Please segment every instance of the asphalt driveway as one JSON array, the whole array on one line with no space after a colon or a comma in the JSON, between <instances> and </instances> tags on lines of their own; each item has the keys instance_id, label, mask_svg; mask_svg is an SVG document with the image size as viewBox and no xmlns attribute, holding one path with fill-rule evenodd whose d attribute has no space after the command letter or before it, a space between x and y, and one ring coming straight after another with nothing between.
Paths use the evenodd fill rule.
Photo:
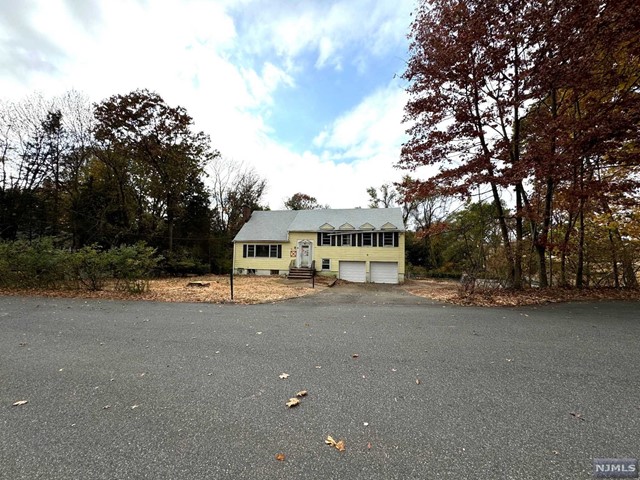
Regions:
<instances>
[{"instance_id":1,"label":"asphalt driveway","mask_svg":"<svg viewBox=\"0 0 640 480\"><path fill-rule=\"evenodd\" d=\"M589 479L593 457L640 457L639 309L637 303L584 303L512 309L491 309L448 306L409 296L396 288L352 290L337 288L313 296L274 304L253 306L99 301L0 297L0 479L136 478L163 479L408 478ZM309 392L300 405L289 410L284 402L303 388ZM343 453L323 443L328 434L347 443ZM18 400L29 400L24 406L11 406Z\"/></svg>"}]
</instances>

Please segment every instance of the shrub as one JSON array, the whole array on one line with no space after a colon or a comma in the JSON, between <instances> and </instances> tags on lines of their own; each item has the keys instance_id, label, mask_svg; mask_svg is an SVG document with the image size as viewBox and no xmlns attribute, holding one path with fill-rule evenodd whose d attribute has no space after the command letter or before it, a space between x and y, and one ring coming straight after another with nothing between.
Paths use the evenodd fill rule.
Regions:
<instances>
[{"instance_id":1,"label":"shrub","mask_svg":"<svg viewBox=\"0 0 640 480\"><path fill-rule=\"evenodd\" d=\"M0 286L8 288L60 288L71 285L77 288L86 288L90 290L101 290L108 279L116 279L116 289L130 293L140 293L149 290L149 279L161 258L154 255L156 250L141 243L131 246L121 246L104 252L98 245L86 246L75 252L71 252L55 248L52 239L44 238L30 243L25 241L0 242Z\"/></svg>"},{"instance_id":2,"label":"shrub","mask_svg":"<svg viewBox=\"0 0 640 480\"><path fill-rule=\"evenodd\" d=\"M86 246L74 253L72 262L74 274L74 280L81 286L90 290L97 291L103 289L107 280L113 276L110 256L108 252L104 252L100 246L96 245Z\"/></svg>"},{"instance_id":3,"label":"shrub","mask_svg":"<svg viewBox=\"0 0 640 480\"><path fill-rule=\"evenodd\" d=\"M142 293L149 290L149 280L162 257L155 257L156 250L152 247L148 247L143 241L131 246L122 246L111 249L108 253L110 263L112 267L113 275L116 281L116 289L122 291L133 294Z\"/></svg>"},{"instance_id":4,"label":"shrub","mask_svg":"<svg viewBox=\"0 0 640 480\"><path fill-rule=\"evenodd\" d=\"M64 285L69 276L70 252L54 248L52 238L45 238L30 242L21 240L12 242L0 242L0 285L11 288L58 288Z\"/></svg>"}]
</instances>

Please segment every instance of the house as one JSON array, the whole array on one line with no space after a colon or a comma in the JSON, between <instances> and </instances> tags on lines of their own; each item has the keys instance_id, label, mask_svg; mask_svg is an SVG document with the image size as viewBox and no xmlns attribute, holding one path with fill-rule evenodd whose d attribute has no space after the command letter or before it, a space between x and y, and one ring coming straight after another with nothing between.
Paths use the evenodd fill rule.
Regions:
<instances>
[{"instance_id":1,"label":"house","mask_svg":"<svg viewBox=\"0 0 640 480\"><path fill-rule=\"evenodd\" d=\"M401 210L397 208L380 209L327 209L291 211L254 211L234 239L233 268L235 274L278 275L288 275L300 269L311 271L314 267L318 274L327 275L354 282L399 283L404 281L405 265L405 233Z\"/></svg>"}]
</instances>

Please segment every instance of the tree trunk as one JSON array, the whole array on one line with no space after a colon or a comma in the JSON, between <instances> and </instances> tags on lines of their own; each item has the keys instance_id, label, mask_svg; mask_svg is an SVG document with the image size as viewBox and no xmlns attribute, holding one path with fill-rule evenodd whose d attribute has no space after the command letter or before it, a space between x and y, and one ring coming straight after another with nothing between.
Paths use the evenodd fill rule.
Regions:
<instances>
[{"instance_id":1,"label":"tree trunk","mask_svg":"<svg viewBox=\"0 0 640 480\"><path fill-rule=\"evenodd\" d=\"M546 260L546 255L549 231L551 220L551 214L553 195L554 183L552 178L548 176L547 180L542 229L540 234L536 241L536 248L539 258L539 280L541 288L545 288L549 285L547 277Z\"/></svg>"},{"instance_id":2,"label":"tree trunk","mask_svg":"<svg viewBox=\"0 0 640 480\"><path fill-rule=\"evenodd\" d=\"M578 259L576 273L576 288L583 288L584 284L583 282L584 260L584 242L585 238L584 211L584 199L581 198L580 204L579 219L579 229L578 252Z\"/></svg>"},{"instance_id":3,"label":"tree trunk","mask_svg":"<svg viewBox=\"0 0 640 480\"><path fill-rule=\"evenodd\" d=\"M612 268L614 283L614 288L619 288L620 284L619 283L618 258L617 253L616 243L613 236L613 234L610 230L609 235L609 239L611 247L611 254Z\"/></svg>"},{"instance_id":4,"label":"tree trunk","mask_svg":"<svg viewBox=\"0 0 640 480\"><path fill-rule=\"evenodd\" d=\"M515 264L513 252L510 242L508 229L504 213L504 211L496 184L492 182L491 186L494 202L498 215L498 220L508 262L510 266L509 281L515 287Z\"/></svg>"},{"instance_id":5,"label":"tree trunk","mask_svg":"<svg viewBox=\"0 0 640 480\"><path fill-rule=\"evenodd\" d=\"M638 281L635 272L633 259L631 253L626 245L622 244L622 252L623 272L623 276L625 287L630 288L638 288Z\"/></svg>"},{"instance_id":6,"label":"tree trunk","mask_svg":"<svg viewBox=\"0 0 640 480\"><path fill-rule=\"evenodd\" d=\"M522 271L523 245L523 240L524 234L522 210L523 212L523 189L522 185L519 181L516 185L516 249L513 267L514 265L513 286L516 289L522 289L523 284L522 283L523 278Z\"/></svg>"},{"instance_id":7,"label":"tree trunk","mask_svg":"<svg viewBox=\"0 0 640 480\"><path fill-rule=\"evenodd\" d=\"M617 228L609 235L612 235L612 240L616 245L615 252L619 251L622 263L622 274L624 286L630 288L638 288L638 283L635 272L632 255L622 238L621 232ZM616 287L619 287L619 272L617 266L617 261L615 267Z\"/></svg>"}]
</instances>

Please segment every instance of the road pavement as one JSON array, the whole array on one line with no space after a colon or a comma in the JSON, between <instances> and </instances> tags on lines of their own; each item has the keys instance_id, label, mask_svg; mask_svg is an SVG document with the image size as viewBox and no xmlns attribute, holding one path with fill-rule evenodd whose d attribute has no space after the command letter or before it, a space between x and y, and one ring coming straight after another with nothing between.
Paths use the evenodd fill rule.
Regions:
<instances>
[{"instance_id":1,"label":"road pavement","mask_svg":"<svg viewBox=\"0 0 640 480\"><path fill-rule=\"evenodd\" d=\"M450 306L414 297L399 289L338 286L317 295L278 303L251 306L0 297L0 479L465 479L590 479L593 457L640 457L639 303L581 303L521 308L477 308ZM309 391L297 407L287 408L284 403L299 390ZM324 443L328 435L347 444L344 453ZM29 403L12 407L20 399Z\"/></svg>"}]
</instances>

